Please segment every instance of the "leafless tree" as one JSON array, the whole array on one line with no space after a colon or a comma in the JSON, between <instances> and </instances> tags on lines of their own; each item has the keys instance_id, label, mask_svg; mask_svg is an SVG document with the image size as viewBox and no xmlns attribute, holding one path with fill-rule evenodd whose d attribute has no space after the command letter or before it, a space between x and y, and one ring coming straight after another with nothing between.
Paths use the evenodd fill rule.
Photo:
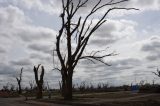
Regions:
<instances>
[{"instance_id":1,"label":"leafless tree","mask_svg":"<svg viewBox=\"0 0 160 106\"><path fill-rule=\"evenodd\" d=\"M121 0L117 1L113 0L107 1L103 5L102 0L97 0L97 2L93 7L90 12L87 13L86 17L79 16L81 17L77 18L79 14L78 12L81 8L85 8L89 2L88 1L90 0L76 0L78 1L76 4L74 0L62 0L62 12L60 16L62 24L58 34L56 38L56 51L58 58L60 62L60 67L58 67L54 68L58 70L61 72L62 80L62 94L65 100L71 100L72 98L72 80L73 72L75 68L79 61L80 60L85 59L89 60L93 62L97 61L102 63L106 65L109 65L102 59L106 57L115 55L114 53L110 53L101 55L99 54L103 51L93 51L88 55L84 55L84 51L88 44L89 40L93 35L94 32L101 26L106 22L106 17L112 10L116 10L120 9L129 10L133 9L136 10L135 8L127 8L115 7L111 7L113 5L120 4L120 3L128 1L129 0ZM93 25L93 23L91 19L90 24L88 24L89 19L102 8L106 7L106 5L110 7L104 14L102 14L98 21ZM64 53L64 48L62 48L62 44L64 44L65 42L66 48L65 52ZM74 46L72 45L76 45L76 47Z\"/></svg>"},{"instance_id":2,"label":"leafless tree","mask_svg":"<svg viewBox=\"0 0 160 106\"><path fill-rule=\"evenodd\" d=\"M157 67L157 72L151 72L153 73L157 76L160 77L160 71Z\"/></svg>"},{"instance_id":3,"label":"leafless tree","mask_svg":"<svg viewBox=\"0 0 160 106\"><path fill-rule=\"evenodd\" d=\"M15 88L15 85L14 84L10 84L10 91L13 92Z\"/></svg>"},{"instance_id":4,"label":"leafless tree","mask_svg":"<svg viewBox=\"0 0 160 106\"><path fill-rule=\"evenodd\" d=\"M29 81L30 89L32 91L34 87L35 86L34 81Z\"/></svg>"},{"instance_id":5,"label":"leafless tree","mask_svg":"<svg viewBox=\"0 0 160 106\"><path fill-rule=\"evenodd\" d=\"M46 83L47 85L48 97L50 100L51 98L51 90L48 80Z\"/></svg>"},{"instance_id":6,"label":"leafless tree","mask_svg":"<svg viewBox=\"0 0 160 106\"><path fill-rule=\"evenodd\" d=\"M37 99L41 99L43 97L42 93L43 89L43 84L44 80L43 82L44 72L44 68L45 67L41 66L41 72L40 79L38 74L39 68L41 64L40 64L36 67L35 65L33 71L34 71L35 79L35 81L37 85L37 93L36 97Z\"/></svg>"},{"instance_id":7,"label":"leafless tree","mask_svg":"<svg viewBox=\"0 0 160 106\"><path fill-rule=\"evenodd\" d=\"M62 81L59 81L59 88L62 96L63 96L62 89Z\"/></svg>"},{"instance_id":8,"label":"leafless tree","mask_svg":"<svg viewBox=\"0 0 160 106\"><path fill-rule=\"evenodd\" d=\"M9 82L5 85L3 85L3 90L5 91L9 91Z\"/></svg>"},{"instance_id":9,"label":"leafless tree","mask_svg":"<svg viewBox=\"0 0 160 106\"><path fill-rule=\"evenodd\" d=\"M22 67L18 78L17 76L16 78L18 85L18 93L21 94L22 92L21 81L22 83L22 77L23 67Z\"/></svg>"}]
</instances>

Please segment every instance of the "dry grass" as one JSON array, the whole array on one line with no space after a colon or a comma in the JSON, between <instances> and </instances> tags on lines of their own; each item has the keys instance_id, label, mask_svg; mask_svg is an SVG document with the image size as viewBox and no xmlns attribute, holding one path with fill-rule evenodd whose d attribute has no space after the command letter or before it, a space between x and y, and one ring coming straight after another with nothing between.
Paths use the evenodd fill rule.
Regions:
<instances>
[{"instance_id":1,"label":"dry grass","mask_svg":"<svg viewBox=\"0 0 160 106\"><path fill-rule=\"evenodd\" d=\"M77 98L98 98L113 99L124 98L137 96L144 95L139 93L135 93L124 91L121 92L109 92L97 93L93 93L79 94L75 94L74 97Z\"/></svg>"},{"instance_id":2,"label":"dry grass","mask_svg":"<svg viewBox=\"0 0 160 106\"><path fill-rule=\"evenodd\" d=\"M71 101L65 101L59 96L55 96L51 99L44 99L41 101L46 102L57 103L62 104L66 104L78 106L110 106L160 106L160 94L146 94L134 93L128 92L122 91L124 92L112 92L94 93L78 94L74 94L74 99Z\"/></svg>"}]
</instances>

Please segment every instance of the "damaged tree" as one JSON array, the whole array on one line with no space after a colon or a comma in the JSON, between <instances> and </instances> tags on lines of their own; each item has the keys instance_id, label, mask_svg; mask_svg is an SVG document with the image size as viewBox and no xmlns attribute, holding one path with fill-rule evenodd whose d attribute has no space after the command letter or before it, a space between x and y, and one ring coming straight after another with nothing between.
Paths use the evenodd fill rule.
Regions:
<instances>
[{"instance_id":1,"label":"damaged tree","mask_svg":"<svg viewBox=\"0 0 160 106\"><path fill-rule=\"evenodd\" d=\"M43 84L44 80L43 82L44 72L44 68L45 67L41 66L41 73L40 78L39 80L39 75L38 74L39 68L41 64L40 64L36 67L35 65L34 67L33 71L34 69L35 81L37 85L36 89L37 87L37 93L36 98L39 99L43 98L42 92L43 90Z\"/></svg>"},{"instance_id":2,"label":"damaged tree","mask_svg":"<svg viewBox=\"0 0 160 106\"><path fill-rule=\"evenodd\" d=\"M110 6L122 3L127 1L129 0L122 0L118 1L110 0L110 1L103 4L101 0L97 0L97 2L85 17L77 16L79 15L78 11L82 8L85 8L88 3L89 0L62 0L62 12L60 16L62 24L58 34L56 38L56 51L57 55L60 62L60 67L58 67L54 68L58 70L61 72L62 80L62 96L67 100L71 100L72 98L72 80L73 72L75 68L79 61L79 60L86 59L91 61L92 62L98 61L106 65L109 65L102 59L106 57L115 55L114 53L102 54L100 53L104 51L104 50L93 51L88 54L90 55L84 55L84 51L88 44L89 40L92 36L95 31L106 22L106 16L113 10L122 9L129 10L133 9L137 10L134 8L126 8L116 7L110 8L100 17L99 15L99 18L97 22L93 24L92 20L90 20L94 14L98 12L101 9L107 6L111 7ZM67 48L62 48L61 44L65 44ZM88 23L89 19L90 21L89 25Z\"/></svg>"},{"instance_id":3,"label":"damaged tree","mask_svg":"<svg viewBox=\"0 0 160 106\"><path fill-rule=\"evenodd\" d=\"M22 78L23 67L22 67L18 78L17 76L16 78L18 85L18 93L21 94L22 94L22 90L21 86Z\"/></svg>"},{"instance_id":4,"label":"damaged tree","mask_svg":"<svg viewBox=\"0 0 160 106\"><path fill-rule=\"evenodd\" d=\"M160 77L160 71L157 67L157 72L151 72L153 73L157 76Z\"/></svg>"}]
</instances>

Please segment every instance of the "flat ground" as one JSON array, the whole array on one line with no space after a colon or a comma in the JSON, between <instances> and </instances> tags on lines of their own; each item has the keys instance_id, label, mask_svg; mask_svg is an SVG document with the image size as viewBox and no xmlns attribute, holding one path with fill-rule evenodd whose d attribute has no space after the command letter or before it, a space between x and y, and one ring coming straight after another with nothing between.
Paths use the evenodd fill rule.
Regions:
<instances>
[{"instance_id":1,"label":"flat ground","mask_svg":"<svg viewBox=\"0 0 160 106\"><path fill-rule=\"evenodd\" d=\"M60 99L55 99L56 97L50 100L46 99L47 100L43 100L43 102L53 103L57 103L68 104L78 106L76 105L82 106L86 105L86 106L90 105L91 106L160 106L160 94L156 94L152 93L148 94L136 93L128 92L122 91L124 92L115 92L93 93L79 94L75 94L74 96L74 100L67 102L69 101L63 101L63 100L59 98Z\"/></svg>"},{"instance_id":2,"label":"flat ground","mask_svg":"<svg viewBox=\"0 0 160 106\"><path fill-rule=\"evenodd\" d=\"M74 99L71 101L64 101L61 97L54 95L56 96L52 96L52 99L47 99L38 100L38 101L32 98L30 98L27 102L26 100L25 102L23 97L17 98L0 98L0 106L67 106L71 105L78 106L160 106L160 94L153 94L155 93L145 94L136 93L126 92L105 92L103 93L92 93L80 94L76 94L74 95Z\"/></svg>"},{"instance_id":3,"label":"flat ground","mask_svg":"<svg viewBox=\"0 0 160 106\"><path fill-rule=\"evenodd\" d=\"M21 98L0 98L0 106L66 106L68 105L63 105L51 103L45 103L33 101L24 101L24 98L20 97Z\"/></svg>"}]
</instances>

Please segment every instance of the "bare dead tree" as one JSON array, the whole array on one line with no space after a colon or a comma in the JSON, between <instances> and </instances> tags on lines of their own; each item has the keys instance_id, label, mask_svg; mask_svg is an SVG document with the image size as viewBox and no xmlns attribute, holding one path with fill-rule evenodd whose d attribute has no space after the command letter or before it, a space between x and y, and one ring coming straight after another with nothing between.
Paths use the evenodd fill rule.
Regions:
<instances>
[{"instance_id":1,"label":"bare dead tree","mask_svg":"<svg viewBox=\"0 0 160 106\"><path fill-rule=\"evenodd\" d=\"M29 81L30 89L32 91L34 87L35 86L34 81Z\"/></svg>"},{"instance_id":2,"label":"bare dead tree","mask_svg":"<svg viewBox=\"0 0 160 106\"><path fill-rule=\"evenodd\" d=\"M18 78L17 76L16 78L18 85L18 93L21 94L22 94L22 89L21 85L22 79L23 67L22 67Z\"/></svg>"},{"instance_id":3,"label":"bare dead tree","mask_svg":"<svg viewBox=\"0 0 160 106\"><path fill-rule=\"evenodd\" d=\"M10 84L10 91L13 92L15 88L15 85L14 84Z\"/></svg>"},{"instance_id":4,"label":"bare dead tree","mask_svg":"<svg viewBox=\"0 0 160 106\"><path fill-rule=\"evenodd\" d=\"M159 77L160 77L160 71L157 67L157 72L151 72L154 74Z\"/></svg>"},{"instance_id":5,"label":"bare dead tree","mask_svg":"<svg viewBox=\"0 0 160 106\"><path fill-rule=\"evenodd\" d=\"M48 94L48 98L51 99L51 90L48 80L47 83L47 88Z\"/></svg>"},{"instance_id":6,"label":"bare dead tree","mask_svg":"<svg viewBox=\"0 0 160 106\"><path fill-rule=\"evenodd\" d=\"M59 81L59 89L62 96L63 96L62 89L62 81Z\"/></svg>"},{"instance_id":7,"label":"bare dead tree","mask_svg":"<svg viewBox=\"0 0 160 106\"><path fill-rule=\"evenodd\" d=\"M44 72L44 68L45 67L41 66L41 70L40 79L38 74L39 68L41 64L40 63L37 67L35 66L34 65L34 69L33 69L35 77L35 81L37 85L37 93L36 97L37 99L41 99L43 97L42 93L43 89L43 84L44 80L43 82Z\"/></svg>"},{"instance_id":8,"label":"bare dead tree","mask_svg":"<svg viewBox=\"0 0 160 106\"><path fill-rule=\"evenodd\" d=\"M5 91L9 91L9 82L5 85L3 85L3 90Z\"/></svg>"},{"instance_id":9,"label":"bare dead tree","mask_svg":"<svg viewBox=\"0 0 160 106\"><path fill-rule=\"evenodd\" d=\"M96 0L98 1L93 7L89 13L84 17L80 16L78 19L77 16L79 15L78 12L81 8L85 8L88 3L89 0L77 0L77 5L74 0L62 0L62 12L60 16L62 24L58 34L56 38L56 51L58 58L60 62L60 67L58 67L54 68L58 70L61 72L62 80L62 96L67 100L71 100L72 98L72 80L73 72L75 68L79 61L79 60L86 59L92 61L92 62L97 61L109 66L103 59L106 57L115 55L114 53L110 53L101 55L99 54L103 51L94 51L92 52L88 55L84 55L84 51L88 44L89 40L92 36L95 31L106 22L106 16L113 10L117 10L121 9L128 10L138 10L134 8L131 8L111 7L112 6L118 4L128 1L129 0L121 0L117 1L111 0L109 2L107 1L103 5L102 0ZM106 6L110 7L99 19L93 26L93 23L91 19L90 24L87 22L93 15ZM62 48L62 43L66 43L66 48L64 53L64 48ZM74 48L73 45L77 45Z\"/></svg>"}]
</instances>

